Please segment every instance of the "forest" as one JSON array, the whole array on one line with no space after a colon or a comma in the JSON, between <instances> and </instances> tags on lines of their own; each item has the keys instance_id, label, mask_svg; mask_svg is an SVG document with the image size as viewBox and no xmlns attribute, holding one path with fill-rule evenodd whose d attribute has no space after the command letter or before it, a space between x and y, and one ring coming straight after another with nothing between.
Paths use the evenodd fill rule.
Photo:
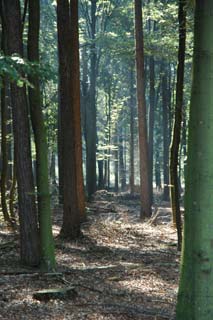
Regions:
<instances>
[{"instance_id":1,"label":"forest","mask_svg":"<svg viewBox=\"0 0 213 320\"><path fill-rule=\"evenodd\" d=\"M131 319L150 320L213 320L213 149L210 143L213 139L213 32L213 0L0 0L0 319L14 320L49 319L127 320Z\"/></svg>"}]
</instances>

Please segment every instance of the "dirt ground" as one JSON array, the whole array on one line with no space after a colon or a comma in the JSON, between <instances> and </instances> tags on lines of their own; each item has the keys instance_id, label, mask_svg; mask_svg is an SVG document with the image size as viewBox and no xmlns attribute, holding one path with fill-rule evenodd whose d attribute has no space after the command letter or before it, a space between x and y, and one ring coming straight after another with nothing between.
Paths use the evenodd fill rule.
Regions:
<instances>
[{"instance_id":1,"label":"dirt ground","mask_svg":"<svg viewBox=\"0 0 213 320\"><path fill-rule=\"evenodd\" d=\"M57 271L52 274L43 274L35 269L26 269L19 264L19 252L18 235L14 235L6 229L4 224L0 222L0 319L11 320L50 319L61 320L65 319L112 320L125 320L130 319L153 320L174 319L174 315L178 283L180 254L176 251L176 233L171 224L171 211L168 204L158 201L158 206L154 210L154 218L140 223L139 216L140 203L137 195L131 197L127 194L114 195L103 191L97 193L95 199L88 207L88 221L82 225L82 236L76 241L66 242L57 237L61 223L60 210L54 209L54 233L56 240ZM68 288L73 287L73 295L42 301L33 298L33 294L42 289Z\"/></svg>"}]
</instances>

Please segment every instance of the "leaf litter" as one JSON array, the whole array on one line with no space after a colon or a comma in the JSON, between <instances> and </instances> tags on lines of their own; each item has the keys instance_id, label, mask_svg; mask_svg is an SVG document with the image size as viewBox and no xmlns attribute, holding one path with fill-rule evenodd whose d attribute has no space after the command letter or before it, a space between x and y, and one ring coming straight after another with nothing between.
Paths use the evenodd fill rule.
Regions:
<instances>
[{"instance_id":1,"label":"leaf litter","mask_svg":"<svg viewBox=\"0 0 213 320\"><path fill-rule=\"evenodd\" d=\"M140 206L139 197L126 194L117 194L98 191L94 197L93 203L87 204L88 220L82 226L82 235L78 240L68 242L57 237L61 226L62 214L60 208L53 208L53 227L55 240L57 263L57 269L55 273L42 273L37 269L24 268L19 261L19 249L18 236L7 229L4 223L0 223L0 319L15 320L47 319L60 320L78 319L97 320L126 320L130 319L151 320L175 319L175 309L179 272L179 260L180 256L176 248L176 232L171 223L171 210L168 203L160 203L155 207L152 219L141 222L139 218ZM73 287L77 294L51 297L43 301L35 299L36 293L45 290L49 293L57 288L64 289Z\"/></svg>"}]
</instances>

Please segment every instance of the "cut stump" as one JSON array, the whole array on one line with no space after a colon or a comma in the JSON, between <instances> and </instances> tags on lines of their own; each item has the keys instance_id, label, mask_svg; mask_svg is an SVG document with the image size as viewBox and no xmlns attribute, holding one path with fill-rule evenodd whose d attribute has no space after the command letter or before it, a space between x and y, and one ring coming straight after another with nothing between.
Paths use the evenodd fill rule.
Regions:
<instances>
[{"instance_id":1,"label":"cut stump","mask_svg":"<svg viewBox=\"0 0 213 320\"><path fill-rule=\"evenodd\" d=\"M77 293L74 287L67 287L65 288L58 288L46 289L38 291L33 294L33 299L46 302L46 301L59 299L60 300L70 299L74 299L77 297Z\"/></svg>"}]
</instances>

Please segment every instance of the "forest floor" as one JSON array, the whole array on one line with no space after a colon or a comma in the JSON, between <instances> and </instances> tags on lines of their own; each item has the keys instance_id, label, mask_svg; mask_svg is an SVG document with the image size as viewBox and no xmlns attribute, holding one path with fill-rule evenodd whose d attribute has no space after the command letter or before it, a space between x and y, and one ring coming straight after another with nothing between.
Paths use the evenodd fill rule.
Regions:
<instances>
[{"instance_id":1,"label":"forest floor","mask_svg":"<svg viewBox=\"0 0 213 320\"><path fill-rule=\"evenodd\" d=\"M47 319L56 320L82 319L93 320L125 320L130 319L153 320L174 319L174 315L178 283L180 254L176 250L176 233L171 224L171 210L168 203L164 203L158 200L153 219L142 222L139 219L140 204L138 196L131 197L127 194L115 194L102 191L97 193L94 200L88 207L88 221L82 225L82 235L78 240L70 242L63 241L57 236L61 225L61 216L59 208L54 210L54 234L56 238L57 270L54 274L41 273L37 270L23 268L19 262L19 250L18 237L5 228L4 224L0 222L0 319L15 320ZM32 295L40 289L61 288L72 287L72 294L54 299L47 298L46 301L39 301Z\"/></svg>"}]
</instances>

